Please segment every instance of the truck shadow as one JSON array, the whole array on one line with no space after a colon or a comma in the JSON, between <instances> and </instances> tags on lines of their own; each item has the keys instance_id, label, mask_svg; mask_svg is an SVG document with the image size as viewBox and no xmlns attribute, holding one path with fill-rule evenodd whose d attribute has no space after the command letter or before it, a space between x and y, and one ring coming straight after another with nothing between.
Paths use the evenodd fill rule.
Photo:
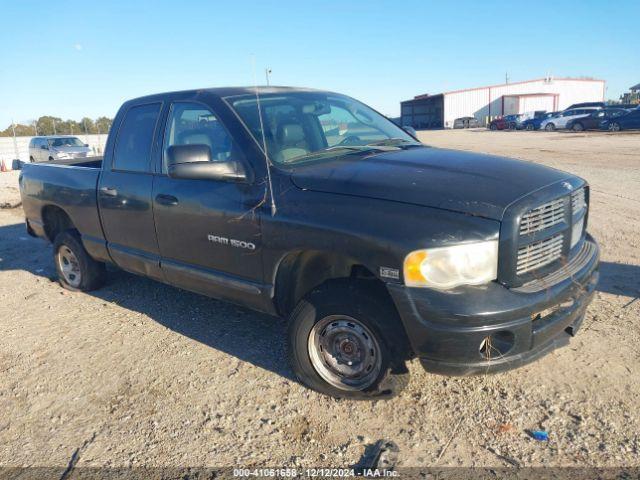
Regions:
<instances>
[{"instance_id":1,"label":"truck shadow","mask_svg":"<svg viewBox=\"0 0 640 480\"><path fill-rule=\"evenodd\" d=\"M101 289L87 294L129 310L141 313L170 330L286 378L295 381L294 376L287 363L285 342L286 326L284 320L253 312L244 308L189 292L115 269L110 269L107 285ZM13 224L0 227L0 271L20 270L55 281L56 275L50 247L45 241L28 237L22 224ZM640 266L607 262L602 262L600 266L601 276L597 289L602 292L635 298L640 296Z\"/></svg>"},{"instance_id":2,"label":"truck shadow","mask_svg":"<svg viewBox=\"0 0 640 480\"><path fill-rule=\"evenodd\" d=\"M296 381L287 361L285 340L286 326L284 320L248 310L244 308L189 292L116 269L109 269L107 285L102 288L86 294L129 310L138 312L169 329L203 344L233 356L240 360L275 373L289 380ZM46 241L29 237L26 233L23 224L14 224L0 227L0 284L4 282L1 277L3 271L22 270L55 282L56 276L51 247Z\"/></svg>"}]
</instances>

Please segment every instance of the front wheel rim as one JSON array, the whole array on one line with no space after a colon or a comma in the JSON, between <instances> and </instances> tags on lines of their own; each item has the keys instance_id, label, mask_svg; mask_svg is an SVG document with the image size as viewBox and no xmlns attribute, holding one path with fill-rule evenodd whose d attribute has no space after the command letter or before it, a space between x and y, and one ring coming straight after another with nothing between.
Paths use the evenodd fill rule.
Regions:
<instances>
[{"instance_id":1,"label":"front wheel rim","mask_svg":"<svg viewBox=\"0 0 640 480\"><path fill-rule=\"evenodd\" d=\"M61 273L65 281L71 286L75 288L78 288L82 280L80 265L76 256L70 248L64 245L58 249L58 265Z\"/></svg>"},{"instance_id":2,"label":"front wheel rim","mask_svg":"<svg viewBox=\"0 0 640 480\"><path fill-rule=\"evenodd\" d=\"M343 315L330 315L320 320L313 326L308 339L308 352L313 367L323 380L337 388L349 391L360 391L372 385L380 374L382 363L381 350L377 340L371 331L359 321L351 317Z\"/></svg>"}]
</instances>

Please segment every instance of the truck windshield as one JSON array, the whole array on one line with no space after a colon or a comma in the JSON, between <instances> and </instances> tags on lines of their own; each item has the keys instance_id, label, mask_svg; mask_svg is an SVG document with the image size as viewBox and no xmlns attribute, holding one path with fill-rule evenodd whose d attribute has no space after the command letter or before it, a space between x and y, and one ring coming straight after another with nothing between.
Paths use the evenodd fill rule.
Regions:
<instances>
[{"instance_id":1,"label":"truck windshield","mask_svg":"<svg viewBox=\"0 0 640 480\"><path fill-rule=\"evenodd\" d=\"M79 139L75 137L64 137L60 138L49 139L49 147L65 147L67 146L78 147L84 146L84 143Z\"/></svg>"},{"instance_id":2,"label":"truck windshield","mask_svg":"<svg viewBox=\"0 0 640 480\"><path fill-rule=\"evenodd\" d=\"M333 157L339 154L376 150L397 149L421 144L403 130L386 118L365 105L350 98L341 95L310 92L260 94L261 123L256 96L246 95L228 98L230 104L247 126L258 143L262 145L262 126L269 156L272 161L282 164L291 164L325 157Z\"/></svg>"}]
</instances>

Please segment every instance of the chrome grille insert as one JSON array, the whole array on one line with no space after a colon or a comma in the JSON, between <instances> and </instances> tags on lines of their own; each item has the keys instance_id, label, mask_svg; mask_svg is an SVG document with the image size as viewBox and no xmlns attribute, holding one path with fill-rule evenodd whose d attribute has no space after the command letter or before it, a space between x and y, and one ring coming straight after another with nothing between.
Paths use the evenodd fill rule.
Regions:
<instances>
[{"instance_id":1,"label":"chrome grille insert","mask_svg":"<svg viewBox=\"0 0 640 480\"><path fill-rule=\"evenodd\" d=\"M572 192L571 197L572 211L573 215L579 213L582 209L586 207L585 192L584 187L579 189Z\"/></svg>"},{"instance_id":2,"label":"chrome grille insert","mask_svg":"<svg viewBox=\"0 0 640 480\"><path fill-rule=\"evenodd\" d=\"M517 275L519 275L534 270L549 264L560 258L562 253L563 241L563 234L558 234L549 238L523 246L518 249L516 270Z\"/></svg>"},{"instance_id":3,"label":"chrome grille insert","mask_svg":"<svg viewBox=\"0 0 640 480\"><path fill-rule=\"evenodd\" d=\"M533 280L513 290L524 293L532 293L544 290L551 287L576 274L588 264L597 254L598 250L595 244L589 241L585 241L576 255L572 258L568 264L562 266L545 277Z\"/></svg>"},{"instance_id":4,"label":"chrome grille insert","mask_svg":"<svg viewBox=\"0 0 640 480\"><path fill-rule=\"evenodd\" d=\"M564 220L564 198L559 198L531 210L524 214L520 223L519 235L525 235L539 231L544 230L560 223Z\"/></svg>"}]
</instances>

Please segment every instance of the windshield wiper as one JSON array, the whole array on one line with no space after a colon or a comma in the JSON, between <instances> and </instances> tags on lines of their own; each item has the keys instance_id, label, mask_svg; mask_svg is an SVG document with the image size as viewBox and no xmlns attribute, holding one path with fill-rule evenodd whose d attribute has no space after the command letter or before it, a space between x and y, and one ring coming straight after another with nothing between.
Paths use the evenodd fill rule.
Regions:
<instances>
[{"instance_id":1,"label":"windshield wiper","mask_svg":"<svg viewBox=\"0 0 640 480\"><path fill-rule=\"evenodd\" d=\"M286 163L293 163L297 161L301 161L319 158L326 156L334 156L337 151L345 150L344 155L361 152L376 151L396 151L401 148L397 146L373 145L334 145L336 146L329 147L297 157L291 159Z\"/></svg>"},{"instance_id":2,"label":"windshield wiper","mask_svg":"<svg viewBox=\"0 0 640 480\"><path fill-rule=\"evenodd\" d=\"M417 146L421 145L417 142L412 142L408 140L401 138L390 138L382 140L373 142L367 144L367 146L393 146L397 148L407 147L412 146Z\"/></svg>"},{"instance_id":3,"label":"windshield wiper","mask_svg":"<svg viewBox=\"0 0 640 480\"><path fill-rule=\"evenodd\" d=\"M321 150L320 152L332 151L337 150L345 149L357 151L382 150L382 151L395 150L397 149L397 147L388 145L367 144L365 145L338 145L326 148Z\"/></svg>"}]
</instances>

